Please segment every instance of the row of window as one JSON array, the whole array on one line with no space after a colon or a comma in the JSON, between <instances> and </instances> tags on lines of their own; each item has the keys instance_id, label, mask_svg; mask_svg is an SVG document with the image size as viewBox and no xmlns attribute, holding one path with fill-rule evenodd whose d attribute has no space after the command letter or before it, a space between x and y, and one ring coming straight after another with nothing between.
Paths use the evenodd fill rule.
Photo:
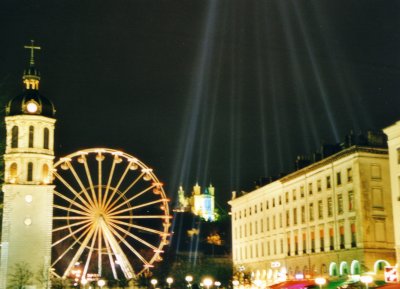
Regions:
<instances>
[{"instance_id":1,"label":"row of window","mask_svg":"<svg viewBox=\"0 0 400 289\"><path fill-rule=\"evenodd\" d=\"M308 206L304 205L299 207L295 207L290 210L286 210L286 227L295 226L299 224L306 224L306 222L311 222L317 219L322 220L326 217L333 217L334 213L333 197L327 197L326 199L322 199L315 203L312 201ZM236 239L253 235L253 227L254 229L254 234L264 233L264 228L268 233L271 229L273 230L277 229L277 219L276 214L270 217L266 217L265 228L264 227L264 219L254 220L254 227L252 222L248 222L247 224L236 226L234 234L234 238ZM345 211L344 196L346 194L337 194L337 207L336 214L340 215L346 212L353 212L355 208L353 191L349 191L347 194L347 200L346 209ZM283 228L282 213L279 213L279 228ZM383 197L377 197L377 205L383 205ZM317 211L316 213L314 203L317 207ZM376 192L382 192L377 190ZM306 215L308 210L308 216ZM239 228L239 234L237 233Z\"/></svg>"},{"instance_id":2,"label":"row of window","mask_svg":"<svg viewBox=\"0 0 400 289\"><path fill-rule=\"evenodd\" d=\"M10 180L16 181L18 177L18 166L16 163L12 163L10 166L9 174L10 176ZM27 165L27 172L26 181L29 182L33 181L33 164L32 162L28 162ZM42 179L44 180L48 178L49 174L49 168L47 164L43 164L42 169Z\"/></svg>"},{"instance_id":3,"label":"row of window","mask_svg":"<svg viewBox=\"0 0 400 289\"><path fill-rule=\"evenodd\" d=\"M338 249L345 249L345 241L347 237L350 242L349 247L357 247L356 231L355 224L351 222L350 226L350 230L345 230L343 223L339 227L336 238L333 227L330 227L328 231L328 237L325 233L324 229L320 229L319 232L311 231L309 235L305 232L295 233L293 237L288 236L286 244L284 244L284 239L282 238L251 244L247 244L243 246L238 246L235 250L235 260L239 260L270 256L281 254L285 254L288 256L302 255L302 254L318 252L331 251ZM349 234L348 238L345 234Z\"/></svg>"},{"instance_id":4,"label":"row of window","mask_svg":"<svg viewBox=\"0 0 400 289\"><path fill-rule=\"evenodd\" d=\"M317 179L316 183L310 182L307 187L301 186L297 188L292 190L291 192L287 191L284 194L284 199L280 196L259 203L234 213L234 220L245 218L259 212L263 212L264 206L265 205L266 210L282 205L284 203L289 204L291 201L296 202L298 198L303 199L305 198L305 189L307 189L308 195L313 196L315 190L319 193L324 190L329 192L332 188L332 179L331 175L327 175L323 184L323 178ZM371 179L376 180L380 180L382 176L381 166L378 164L371 164L370 169ZM347 183L351 183L353 180L353 172L352 168L347 168L346 171L346 175L345 175ZM335 178L336 186L340 186L343 184L342 171L338 171Z\"/></svg>"},{"instance_id":5,"label":"row of window","mask_svg":"<svg viewBox=\"0 0 400 289\"><path fill-rule=\"evenodd\" d=\"M312 196L316 188L316 192L322 192L322 182L319 178L314 185L314 183L309 183L307 187L308 191L308 195ZM263 203L258 204L254 205L254 211L252 207L243 210L243 217L249 216L253 213L257 213L258 211L263 212ZM277 199L272 197L271 204L269 200L266 201L265 206L267 210L271 207L273 208L278 205L282 205L282 197L280 195ZM297 190L293 188L292 192L291 197L289 191L285 192L285 203L289 203L291 200L296 201L298 197ZM350 183L353 181L353 177L352 168L347 168L347 172L346 177L347 182ZM332 188L331 177L330 175L326 176L325 187L326 190L330 190ZM342 172L336 172L336 185L338 186L342 185ZM305 189L304 185L299 187L300 198L305 198ZM242 211L238 211L240 212L235 212L234 217L235 221L237 218L242 219Z\"/></svg>"},{"instance_id":6,"label":"row of window","mask_svg":"<svg viewBox=\"0 0 400 289\"><path fill-rule=\"evenodd\" d=\"M12 128L11 147L12 148L18 148L19 144L19 127L17 126L13 126ZM35 130L34 126L29 126L29 132L28 147L33 149L34 145L34 140ZM43 148L45 149L49 149L49 130L48 128L44 128L43 133Z\"/></svg>"}]
</instances>

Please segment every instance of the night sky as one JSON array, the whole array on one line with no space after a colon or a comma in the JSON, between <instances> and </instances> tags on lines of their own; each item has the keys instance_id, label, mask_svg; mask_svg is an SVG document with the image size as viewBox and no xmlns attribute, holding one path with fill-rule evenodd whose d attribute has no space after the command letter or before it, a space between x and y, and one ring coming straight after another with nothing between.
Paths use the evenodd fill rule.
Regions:
<instances>
[{"instance_id":1,"label":"night sky","mask_svg":"<svg viewBox=\"0 0 400 289\"><path fill-rule=\"evenodd\" d=\"M112 1L90 0L38 0L34 1L2 0L0 6L0 95L2 102L19 94L22 88L22 71L28 65L29 51L22 48L32 40L43 49L36 54L36 63L42 75L40 92L55 103L57 111L56 152L58 158L84 148L105 147L120 149L135 156L153 168L170 196L174 197L180 183L189 191L196 181L203 186L211 183L215 186L219 205L226 208L232 191L251 191L257 178L291 171L297 155L310 154L318 150L321 143L338 143L351 130L357 133L369 130L380 130L400 119L400 1L298 0L289 1L235 0L118 0Z\"/></svg>"}]
</instances>

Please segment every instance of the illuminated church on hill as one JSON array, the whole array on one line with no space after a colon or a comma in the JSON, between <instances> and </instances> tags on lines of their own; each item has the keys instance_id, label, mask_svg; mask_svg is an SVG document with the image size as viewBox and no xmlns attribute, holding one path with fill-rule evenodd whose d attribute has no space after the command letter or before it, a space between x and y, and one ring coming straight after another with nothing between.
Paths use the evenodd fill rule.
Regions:
<instances>
[{"instance_id":1,"label":"illuminated church on hill","mask_svg":"<svg viewBox=\"0 0 400 289\"><path fill-rule=\"evenodd\" d=\"M191 196L185 198L185 192L182 186L179 187L178 194L178 203L176 211L181 212L190 211L194 214L201 217L207 221L216 221L215 202L215 189L210 183L209 187L206 187L202 193L201 188L197 182L192 190Z\"/></svg>"}]
</instances>

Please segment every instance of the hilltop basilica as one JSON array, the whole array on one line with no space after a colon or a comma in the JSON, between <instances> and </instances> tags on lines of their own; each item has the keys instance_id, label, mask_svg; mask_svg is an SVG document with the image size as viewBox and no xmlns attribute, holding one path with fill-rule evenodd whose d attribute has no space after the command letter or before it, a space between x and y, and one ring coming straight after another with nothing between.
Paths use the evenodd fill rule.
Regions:
<instances>
[{"instance_id":1,"label":"hilltop basilica","mask_svg":"<svg viewBox=\"0 0 400 289\"><path fill-rule=\"evenodd\" d=\"M177 212L191 212L195 215L199 216L207 221L215 221L217 218L215 210L215 189L210 183L209 187L206 187L202 193L201 190L201 186L197 183L193 187L191 195L189 197L185 197L185 192L182 186L179 187L178 194L178 204L175 210Z\"/></svg>"}]
</instances>

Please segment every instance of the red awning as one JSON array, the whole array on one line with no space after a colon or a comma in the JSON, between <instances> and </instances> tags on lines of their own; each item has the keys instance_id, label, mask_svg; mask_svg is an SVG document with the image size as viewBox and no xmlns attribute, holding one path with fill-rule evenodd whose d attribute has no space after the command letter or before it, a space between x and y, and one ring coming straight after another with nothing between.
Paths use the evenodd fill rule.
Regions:
<instances>
[{"instance_id":1,"label":"red awning","mask_svg":"<svg viewBox=\"0 0 400 289\"><path fill-rule=\"evenodd\" d=\"M287 281L279 283L269 286L269 288L274 289L299 289L306 288L309 286L314 286L317 284L312 280L295 280L291 281Z\"/></svg>"}]
</instances>

